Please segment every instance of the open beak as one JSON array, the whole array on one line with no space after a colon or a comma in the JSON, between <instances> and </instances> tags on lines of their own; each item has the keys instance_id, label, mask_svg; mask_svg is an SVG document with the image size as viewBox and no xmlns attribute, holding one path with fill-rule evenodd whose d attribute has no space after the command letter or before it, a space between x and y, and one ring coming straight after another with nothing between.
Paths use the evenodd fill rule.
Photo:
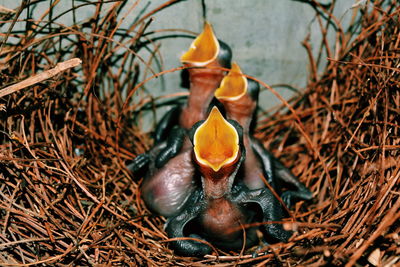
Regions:
<instances>
[{"instance_id":1,"label":"open beak","mask_svg":"<svg viewBox=\"0 0 400 267\"><path fill-rule=\"evenodd\" d=\"M205 66L215 60L219 54L220 48L219 42L214 34L211 26L209 23L205 23L203 31L192 43L189 49L186 53L182 55L181 60L182 63L187 63L191 64L195 66Z\"/></svg>"},{"instance_id":2,"label":"open beak","mask_svg":"<svg viewBox=\"0 0 400 267\"><path fill-rule=\"evenodd\" d=\"M231 101L235 101L245 95L247 91L248 83L246 78L243 74L237 63L232 63L232 67L229 73L225 76L221 82L220 86L215 92L215 97L219 100Z\"/></svg>"},{"instance_id":3,"label":"open beak","mask_svg":"<svg viewBox=\"0 0 400 267\"><path fill-rule=\"evenodd\" d=\"M206 167L212 168L214 172L218 172L223 167L232 165L237 161L239 153L239 136L237 130L223 117L218 108L214 107L205 122L196 129L193 139L195 159L196 159L198 163Z\"/></svg>"}]
</instances>

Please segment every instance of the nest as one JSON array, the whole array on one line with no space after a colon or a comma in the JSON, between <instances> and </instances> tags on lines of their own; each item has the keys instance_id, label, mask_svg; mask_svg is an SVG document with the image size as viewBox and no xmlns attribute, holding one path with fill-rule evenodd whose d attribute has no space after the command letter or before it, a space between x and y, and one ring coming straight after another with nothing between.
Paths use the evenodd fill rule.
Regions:
<instances>
[{"instance_id":1,"label":"nest","mask_svg":"<svg viewBox=\"0 0 400 267\"><path fill-rule=\"evenodd\" d=\"M259 114L257 137L310 188L314 196L313 201L296 203L289 215L298 231L288 244L266 244L253 255L251 251L237 252L223 252L200 259L176 256L168 245L170 241L163 230L165 219L151 214L144 206L139 189L142 177L134 177L126 168L126 162L151 146L151 137L142 131L139 122L142 113L154 111L162 104L150 95L137 90L149 79L158 75L149 66L158 50L153 42L155 33L146 31L153 14L177 2L172 0L147 13L143 13L123 1L110 2L107 8L98 2L75 1L77 6L65 12L73 14L75 25L67 26L56 22L55 1L44 12L41 20L32 20L30 14L40 11L35 2L24 1L17 11L1 9L3 37L0 48L0 76L2 87L0 92L0 262L2 266L38 265L171 265L207 265L227 266L242 264L263 265L362 265L387 266L400 262L400 193L400 128L400 102L399 77L400 45L399 4L394 1L377 1L360 5L355 9L351 27L346 31L332 14L334 5L321 5L314 1L309 1L316 11L316 17L321 27L322 42L319 53L315 56L307 39L303 43L309 55L311 68L307 88L269 114ZM84 22L76 22L79 5L91 5L97 12ZM137 19L127 28L121 28L121 15L125 15L127 9ZM323 54L329 58L322 76L317 71ZM336 30L335 44L330 45L325 33ZM141 52L150 47L153 52L149 59L141 58ZM22 23L26 28L18 30L13 27ZM270 90L280 97L274 89L264 84ZM23 12L27 13L26 18L19 17ZM163 96L168 100L175 96Z\"/></svg>"}]
</instances>

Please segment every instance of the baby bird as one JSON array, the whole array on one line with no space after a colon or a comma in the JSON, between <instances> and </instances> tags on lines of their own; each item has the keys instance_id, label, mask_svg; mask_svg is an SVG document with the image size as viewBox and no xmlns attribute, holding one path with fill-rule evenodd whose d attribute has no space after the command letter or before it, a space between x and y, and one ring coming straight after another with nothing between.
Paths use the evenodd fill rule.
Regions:
<instances>
[{"instance_id":1,"label":"baby bird","mask_svg":"<svg viewBox=\"0 0 400 267\"><path fill-rule=\"evenodd\" d=\"M191 158L192 146L186 135L186 130L192 127L198 120L205 119L207 110L213 97L214 92L223 77L223 71L216 69L209 69L210 66L223 67L229 66L231 55L229 47L218 41L214 34L210 25L206 23L203 31L193 42L188 51L182 56L181 60L186 66L203 68L189 68L190 92L187 104L180 113L175 110L166 115L157 128L155 136L155 146L148 152L140 155L127 167L134 172L148 165L148 171L141 187L142 196L147 207L154 213L167 217L172 216L180 212L196 186L195 178L195 169ZM171 122L179 117L179 125L169 129L175 123ZM167 140L161 141L167 136Z\"/></svg>"},{"instance_id":2,"label":"baby bird","mask_svg":"<svg viewBox=\"0 0 400 267\"><path fill-rule=\"evenodd\" d=\"M265 175L266 180L274 189L282 198L289 207L293 199L298 198L307 200L312 198L312 193L278 160L270 153L266 151L262 144L252 135L250 127L257 105L259 91L259 87L258 83L246 78L237 64L233 62L231 70L227 76L223 79L220 86L215 92L215 96L224 106L227 118L237 121L243 128L243 141L247 152L245 161L242 168L244 184L251 190L266 187L262 177ZM281 192L282 182L284 182L293 188L292 190Z\"/></svg>"},{"instance_id":3,"label":"baby bird","mask_svg":"<svg viewBox=\"0 0 400 267\"><path fill-rule=\"evenodd\" d=\"M163 141L168 134L168 130L177 124L181 127L187 130L191 128L195 123L206 118L207 112L215 91L218 87L226 72L217 68L230 68L232 53L230 47L223 42L217 39L210 24L206 22L203 31L191 44L187 52L182 55L180 59L186 68L189 80L189 89L190 93L186 105L182 110L179 106L172 109L164 115L155 131L155 142Z\"/></svg>"},{"instance_id":4,"label":"baby bird","mask_svg":"<svg viewBox=\"0 0 400 267\"><path fill-rule=\"evenodd\" d=\"M215 106L206 121L201 121L193 126L190 135L193 145L193 158L201 175L201 188L197 188L191 196L189 203L181 213L167 221L166 230L170 238L187 237L202 239L220 248L230 250L236 250L254 245L258 240L255 227L247 227L250 223L258 221L280 221L282 214L281 206L267 188L249 191L239 180L238 171L246 156L245 148L242 141L243 133L239 124L234 121L225 119ZM211 252L211 248L205 244L194 240L182 239L172 243L174 250L179 254L189 256L202 256ZM287 241L292 233L284 230L280 224L270 223L263 225L264 231L275 240L282 241Z\"/></svg>"}]
</instances>

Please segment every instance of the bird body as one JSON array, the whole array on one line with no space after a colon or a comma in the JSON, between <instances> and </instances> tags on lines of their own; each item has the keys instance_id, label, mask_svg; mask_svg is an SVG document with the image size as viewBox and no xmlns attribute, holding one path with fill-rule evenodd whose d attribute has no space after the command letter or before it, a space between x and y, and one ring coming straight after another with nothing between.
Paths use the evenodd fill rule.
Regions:
<instances>
[{"instance_id":1,"label":"bird body","mask_svg":"<svg viewBox=\"0 0 400 267\"><path fill-rule=\"evenodd\" d=\"M238 171L246 156L246 152L243 142L243 133L241 127L237 122L225 119L215 106L205 121L200 121L193 126L190 132L190 136L193 143L193 156L196 167L200 171L202 188L195 189L190 202L196 204L186 206L181 213L167 220L166 231L171 238L187 237L187 236L205 240L223 249L237 249L252 246L257 242L256 228L247 226L256 220L267 221L280 221L283 213L280 204L270 191L266 188L258 190L249 190L238 178ZM211 248L205 244L197 241L184 239L172 242L173 247L177 253L188 256L201 256L211 252ZM291 232L285 231L280 224L273 223L264 225L264 230L273 238L280 241L287 241L291 235Z\"/></svg>"},{"instance_id":2,"label":"bird body","mask_svg":"<svg viewBox=\"0 0 400 267\"><path fill-rule=\"evenodd\" d=\"M215 92L215 96L224 106L227 118L237 121L243 128L243 134L244 144L246 151L246 158L241 171L244 184L251 190L261 189L266 186L265 181L269 183L274 190L282 197L287 206L291 206L291 201L295 198L311 200L312 194L283 164L264 148L260 141L253 136L250 128L257 106L259 90L259 85L253 81L246 78L236 63L232 63L232 68L228 75L222 80L221 85ZM294 187L295 190L282 192L282 182Z\"/></svg>"},{"instance_id":3,"label":"bird body","mask_svg":"<svg viewBox=\"0 0 400 267\"><path fill-rule=\"evenodd\" d=\"M192 159L192 146L185 132L192 127L195 123L206 118L209 105L214 96L214 92L224 76L224 71L218 68L230 60L231 55L229 47L217 40L210 25L206 23L203 31L193 42L189 49L181 58L182 63L189 68L190 92L187 103L178 116L178 125L173 125L176 118L176 109L172 110L173 114L166 114L165 118L169 118L171 122L162 122L155 133L156 145L148 152L137 157L137 161L130 165L133 172L147 164L148 170L141 188L141 192L147 207L154 213L168 217L178 214L182 210L190 195L196 187L196 174ZM167 136L167 141L162 139Z\"/></svg>"}]
</instances>

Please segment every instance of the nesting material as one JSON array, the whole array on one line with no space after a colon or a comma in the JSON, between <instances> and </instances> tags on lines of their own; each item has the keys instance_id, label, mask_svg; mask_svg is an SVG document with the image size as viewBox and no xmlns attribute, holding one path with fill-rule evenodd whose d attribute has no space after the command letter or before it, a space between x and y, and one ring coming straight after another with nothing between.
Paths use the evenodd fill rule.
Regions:
<instances>
[{"instance_id":1,"label":"nesting material","mask_svg":"<svg viewBox=\"0 0 400 267\"><path fill-rule=\"evenodd\" d=\"M308 266L369 264L387 266L400 262L400 164L400 95L399 84L400 38L399 23L400 5L393 1L360 4L355 11L353 35L343 29L327 7L315 4L323 35L328 27L337 31L335 43L330 45L324 36L320 50L330 59L323 73L317 74L320 55L313 55L309 41L304 41L310 60L310 74L307 88L268 116L260 113L256 136L314 192L314 199L308 203L299 202L291 210L285 227L298 231L288 244L263 245L257 250L229 252L218 251L201 259L175 256L168 246L169 241L163 229L164 218L151 215L144 205L138 189L142 178L133 176L125 167L125 162L148 149L152 140L137 126L142 114L158 106L146 93L134 94L141 82L151 75L148 60L140 56L146 45L152 44L152 34L142 39L152 15L177 1L170 1L154 10L143 13L127 28L121 28L120 19L129 9L132 15L141 13L125 1L112 3L107 9L98 3L92 4L96 11L91 19L70 27L54 23L51 10L40 11L50 15L41 21L26 20L24 32L13 30L12 23L22 19L20 11L1 13L1 29L5 38L0 47L0 96L0 158L0 265L44 264L51 265L93 265L98 264L152 266L205 265L230 266L234 264ZM72 58L80 58L83 64L61 71L54 76L23 88L16 87L11 91L2 91L7 87L49 70ZM22 9L34 10L35 6L24 2ZM76 7L68 12L78 12Z\"/></svg>"}]
</instances>

